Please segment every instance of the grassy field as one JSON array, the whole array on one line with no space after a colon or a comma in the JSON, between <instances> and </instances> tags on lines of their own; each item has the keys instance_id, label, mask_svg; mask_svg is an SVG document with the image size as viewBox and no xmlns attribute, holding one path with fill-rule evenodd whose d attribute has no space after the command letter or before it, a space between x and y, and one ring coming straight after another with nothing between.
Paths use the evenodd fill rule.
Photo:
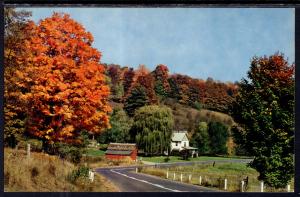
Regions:
<instances>
[{"instance_id":1,"label":"grassy field","mask_svg":"<svg viewBox=\"0 0 300 197\"><path fill-rule=\"evenodd\" d=\"M105 151L96 149L86 149L86 155L89 156L104 156L105 155Z\"/></svg>"},{"instance_id":2,"label":"grassy field","mask_svg":"<svg viewBox=\"0 0 300 197\"><path fill-rule=\"evenodd\" d=\"M248 185L245 191L252 192L260 192L260 181L256 180L259 174L255 169L249 167L244 163L217 163L213 166L212 164L199 164L191 166L180 166L168 168L160 168L146 167L141 169L141 172L144 173L153 175L158 176L162 178L166 178L168 173L168 178L177 181L181 181L181 175L183 181L191 184L200 185L200 175L201 177L201 185L204 186L215 188L222 190L224 190L224 182L227 178L227 191L236 192L241 191L241 181L246 179L248 176ZM271 192L278 191L286 191L285 187L284 189L277 189L265 187L265 191ZM295 187L293 180L291 183L291 188ZM175 174L175 180L174 177L174 172Z\"/></svg>"},{"instance_id":3,"label":"grassy field","mask_svg":"<svg viewBox=\"0 0 300 197\"><path fill-rule=\"evenodd\" d=\"M16 150L5 148L4 151L4 191L11 192L85 192L89 191L94 192L108 192L119 191L114 185L99 174L95 174L95 178L93 183L90 183L86 177L82 177L70 179L71 175L79 169L79 167L69 162L60 159L56 156L51 156L47 154L32 152L30 158L27 158L25 150Z\"/></svg>"},{"instance_id":4,"label":"grassy field","mask_svg":"<svg viewBox=\"0 0 300 197\"><path fill-rule=\"evenodd\" d=\"M178 162L195 161L210 161L208 160L216 161L225 160L240 159L245 158L243 157L217 157L205 156L201 156L194 158L189 158L189 160L183 160L182 157L178 156L170 156L169 159L171 159L167 162ZM157 156L153 157L139 157L140 160L143 161L158 163L162 163L166 162L166 156Z\"/></svg>"},{"instance_id":5,"label":"grassy field","mask_svg":"<svg viewBox=\"0 0 300 197\"><path fill-rule=\"evenodd\" d=\"M193 166L175 167L171 168L170 171L184 172L196 174L202 174L214 176L223 177L248 177L252 177L256 178L259 174L256 170L252 168L247 166L247 164L243 163L216 163L215 165L209 164L198 164Z\"/></svg>"}]
</instances>

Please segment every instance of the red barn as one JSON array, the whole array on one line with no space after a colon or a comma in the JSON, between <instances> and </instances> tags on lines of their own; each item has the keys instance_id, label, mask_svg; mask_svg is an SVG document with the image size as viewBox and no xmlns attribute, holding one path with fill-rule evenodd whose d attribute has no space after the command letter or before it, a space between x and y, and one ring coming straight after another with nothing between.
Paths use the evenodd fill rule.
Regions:
<instances>
[{"instance_id":1,"label":"red barn","mask_svg":"<svg viewBox=\"0 0 300 197\"><path fill-rule=\"evenodd\" d=\"M106 158L109 159L126 159L124 158L129 157L133 160L136 160L137 156L137 149L136 144L120 143L110 143L108 146L107 150L105 153Z\"/></svg>"}]
</instances>

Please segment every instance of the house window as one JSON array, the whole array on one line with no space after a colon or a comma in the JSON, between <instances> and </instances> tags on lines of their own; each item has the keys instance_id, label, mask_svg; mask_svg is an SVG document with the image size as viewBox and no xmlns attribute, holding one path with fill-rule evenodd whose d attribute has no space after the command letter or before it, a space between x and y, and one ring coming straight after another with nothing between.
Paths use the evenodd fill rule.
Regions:
<instances>
[{"instance_id":1,"label":"house window","mask_svg":"<svg viewBox=\"0 0 300 197\"><path fill-rule=\"evenodd\" d=\"M186 142L184 142L184 147L186 147Z\"/></svg>"}]
</instances>

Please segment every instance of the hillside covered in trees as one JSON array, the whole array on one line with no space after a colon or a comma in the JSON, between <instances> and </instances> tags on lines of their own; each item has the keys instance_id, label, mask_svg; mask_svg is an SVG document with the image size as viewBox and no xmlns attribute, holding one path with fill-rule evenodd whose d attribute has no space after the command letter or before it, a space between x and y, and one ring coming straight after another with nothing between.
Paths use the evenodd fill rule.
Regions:
<instances>
[{"instance_id":1,"label":"hillside covered in trees","mask_svg":"<svg viewBox=\"0 0 300 197\"><path fill-rule=\"evenodd\" d=\"M230 133L230 128L234 123L233 119L227 114L228 108L231 104L238 90L238 83L214 81L211 77L206 80L193 78L189 76L180 74L169 74L169 70L167 66L161 64L156 66L155 70L151 71L144 65L141 65L136 69L113 64L104 64L106 71L107 81L111 91L109 99L114 112L112 113L110 122L113 128L107 130L100 134L97 138L100 143L119 142L136 142L135 136L137 133L133 127L133 122L139 122L137 111L147 106L159 105L161 108L165 106L171 110L171 114L172 124L169 129L169 132L176 131L187 131L193 145L200 148L201 145L196 142L204 140L197 134L199 123L219 122L227 134L224 138L225 142L221 146L226 146L226 149L219 153L226 154L233 154L235 153L233 140ZM208 154L213 153L208 150L200 153ZM162 151L154 151L158 155ZM207 137L206 143L211 143ZM156 126L160 122L153 122ZM159 137L158 137L157 139L167 140ZM158 111L160 108L153 108ZM146 146L142 144L141 148Z\"/></svg>"},{"instance_id":2,"label":"hillside covered in trees","mask_svg":"<svg viewBox=\"0 0 300 197\"><path fill-rule=\"evenodd\" d=\"M167 66L161 64L156 66L156 67L153 71L149 71L145 65L141 65L136 69L129 67L123 67L119 65L111 64L104 64L106 68L106 73L109 79L109 84L111 88L111 100L115 102L124 104L124 108L129 115L132 116L136 108L140 106L152 104L164 104L177 103L197 109L205 109L227 113L228 107L234 98L234 95L237 93L238 83L215 81L208 76L207 80L193 78L189 76L181 74L169 74L169 70ZM137 100L133 99L135 98L140 98Z\"/></svg>"},{"instance_id":3,"label":"hillside covered in trees","mask_svg":"<svg viewBox=\"0 0 300 197\"><path fill-rule=\"evenodd\" d=\"M92 47L94 36L85 30L84 26L73 19L67 14L57 13L36 23L29 20L30 12L19 12L10 8L5 10L4 88L4 144L13 148L17 146L34 140L33 149L66 157L71 155L79 162L90 138L94 138L103 145L113 142L137 143L138 148L151 155L161 155L169 150L171 135L174 130L187 130L192 145L198 148L200 155L227 155L238 154L256 156L251 166L260 172L260 179L273 186L282 187L290 180L293 174L294 142L294 64L289 64L283 54L277 53L271 56L253 57L248 73L248 79L243 79L238 83L214 81L210 76L206 80L193 78L182 73L171 74L167 65L159 64L152 72L144 65L139 65L138 68L103 63L100 50Z\"/></svg>"}]
</instances>

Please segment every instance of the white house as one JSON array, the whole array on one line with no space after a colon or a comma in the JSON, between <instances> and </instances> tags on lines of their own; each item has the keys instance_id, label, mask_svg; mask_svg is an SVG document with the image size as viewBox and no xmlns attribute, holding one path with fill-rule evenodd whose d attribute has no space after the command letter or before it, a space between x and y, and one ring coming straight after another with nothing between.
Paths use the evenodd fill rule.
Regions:
<instances>
[{"instance_id":1,"label":"white house","mask_svg":"<svg viewBox=\"0 0 300 197\"><path fill-rule=\"evenodd\" d=\"M179 152L185 149L189 150L192 156L197 155L198 155L196 151L197 149L198 148L190 147L189 144L189 140L186 131L177 131L172 133L171 142L171 152L173 151L177 151Z\"/></svg>"},{"instance_id":2,"label":"white house","mask_svg":"<svg viewBox=\"0 0 300 197\"><path fill-rule=\"evenodd\" d=\"M171 153L174 149L175 150L180 152L185 147L189 147L189 141L187 135L187 133L185 132L174 132L172 133L171 142Z\"/></svg>"}]
</instances>

